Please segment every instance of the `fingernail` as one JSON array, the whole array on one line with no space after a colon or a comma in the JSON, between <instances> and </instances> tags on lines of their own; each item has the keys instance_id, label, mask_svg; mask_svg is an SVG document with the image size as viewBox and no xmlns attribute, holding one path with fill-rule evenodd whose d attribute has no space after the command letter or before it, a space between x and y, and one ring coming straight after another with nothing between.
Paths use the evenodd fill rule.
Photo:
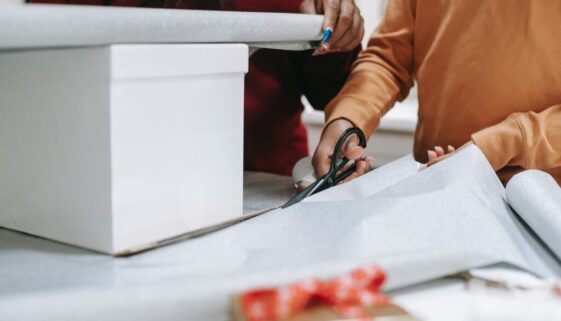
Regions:
<instances>
[{"instance_id":1,"label":"fingernail","mask_svg":"<svg viewBox=\"0 0 561 321\"><path fill-rule=\"evenodd\" d=\"M324 52L318 49L316 49L312 54L312 56L321 56L326 54L326 52Z\"/></svg>"},{"instance_id":2,"label":"fingernail","mask_svg":"<svg viewBox=\"0 0 561 321\"><path fill-rule=\"evenodd\" d=\"M312 55L314 56L318 56L323 55L328 53L329 49L329 45L327 43L323 43L318 47L316 49Z\"/></svg>"},{"instance_id":3,"label":"fingernail","mask_svg":"<svg viewBox=\"0 0 561 321\"><path fill-rule=\"evenodd\" d=\"M322 43L326 43L332 35L333 29L332 27L326 27L324 31L324 33L322 39Z\"/></svg>"}]
</instances>

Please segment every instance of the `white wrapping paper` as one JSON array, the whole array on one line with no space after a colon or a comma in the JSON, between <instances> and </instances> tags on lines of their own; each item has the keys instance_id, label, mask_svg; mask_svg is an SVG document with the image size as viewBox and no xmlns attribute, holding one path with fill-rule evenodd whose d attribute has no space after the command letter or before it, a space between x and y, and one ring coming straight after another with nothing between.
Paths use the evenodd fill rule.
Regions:
<instances>
[{"instance_id":1,"label":"white wrapping paper","mask_svg":"<svg viewBox=\"0 0 561 321\"><path fill-rule=\"evenodd\" d=\"M0 12L0 49L31 48L105 45L110 44L140 43L241 43L254 44L259 47L295 50L311 49L309 42L321 39L321 28L323 16L313 15L273 13L261 13L135 8L56 5L27 5L2 8Z\"/></svg>"},{"instance_id":2,"label":"white wrapping paper","mask_svg":"<svg viewBox=\"0 0 561 321\"><path fill-rule=\"evenodd\" d=\"M7 319L154 320L227 320L230 295L249 288L278 285L311 277L328 277L340 274L364 263L379 263L388 273L389 279L385 289L394 289L473 268L503 262L513 264L543 276L561 275L558 268L515 220L506 202L504 189L480 150L473 146L446 160L418 173L416 163L410 158L405 158L375 171L355 181L326 191L313 198L284 210L276 210L209 235L127 258L112 258L0 229L0 310Z\"/></svg>"}]
</instances>

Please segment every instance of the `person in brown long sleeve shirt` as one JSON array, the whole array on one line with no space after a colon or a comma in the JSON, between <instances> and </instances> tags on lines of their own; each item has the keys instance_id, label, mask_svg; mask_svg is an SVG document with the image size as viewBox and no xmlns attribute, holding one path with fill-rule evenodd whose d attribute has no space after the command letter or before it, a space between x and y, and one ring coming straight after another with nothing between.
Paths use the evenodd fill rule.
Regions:
<instances>
[{"instance_id":1,"label":"person in brown long sleeve shirt","mask_svg":"<svg viewBox=\"0 0 561 321\"><path fill-rule=\"evenodd\" d=\"M514 174L524 169L540 169L550 173L561 186L561 31L561 2L534 0L519 1L457 0L445 1L411 0L390 0L384 19L372 35L368 47L360 55L346 84L336 98L326 107L326 125L322 138L314 156L314 165L318 175L323 175L329 164L329 158L335 142L343 130L353 125L358 126L369 136L378 126L381 118L398 100L404 100L413 84L417 82L419 101L419 118L414 140L414 155L417 161L431 163L445 157L442 146L458 147L470 143L476 144L483 152L504 183ZM356 176L368 170L369 164L358 161ZM350 142L346 153L359 157L355 143Z\"/></svg>"}]
</instances>

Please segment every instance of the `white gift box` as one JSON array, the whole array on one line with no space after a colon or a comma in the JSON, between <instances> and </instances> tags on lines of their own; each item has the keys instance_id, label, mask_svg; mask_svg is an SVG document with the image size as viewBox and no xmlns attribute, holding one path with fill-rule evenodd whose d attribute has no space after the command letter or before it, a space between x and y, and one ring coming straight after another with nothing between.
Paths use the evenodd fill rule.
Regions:
<instances>
[{"instance_id":1,"label":"white gift box","mask_svg":"<svg viewBox=\"0 0 561 321\"><path fill-rule=\"evenodd\" d=\"M241 216L243 193L243 79L248 67L248 47L240 44L207 44L114 45L99 47L10 51L0 52L0 226L115 255L125 254L157 245L162 241Z\"/></svg>"}]
</instances>

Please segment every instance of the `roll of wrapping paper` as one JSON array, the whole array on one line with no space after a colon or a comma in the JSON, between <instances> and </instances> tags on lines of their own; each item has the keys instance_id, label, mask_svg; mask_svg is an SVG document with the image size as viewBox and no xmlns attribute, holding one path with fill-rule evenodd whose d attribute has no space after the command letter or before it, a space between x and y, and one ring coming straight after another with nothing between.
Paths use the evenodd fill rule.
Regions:
<instances>
[{"instance_id":1,"label":"roll of wrapping paper","mask_svg":"<svg viewBox=\"0 0 561 321\"><path fill-rule=\"evenodd\" d=\"M528 170L515 175L509 182L506 189L506 193L508 202L517 213L531 228L556 256L561 261L561 189L552 176L545 172L537 170Z\"/></svg>"},{"instance_id":2,"label":"roll of wrapping paper","mask_svg":"<svg viewBox=\"0 0 561 321\"><path fill-rule=\"evenodd\" d=\"M27 5L7 7L0 10L0 49L82 46L133 43L239 43L254 44L259 47L276 48L294 50L310 49L310 41L317 43L321 40L323 15L314 15L275 13L236 12L193 10L182 10L114 7Z\"/></svg>"}]
</instances>

